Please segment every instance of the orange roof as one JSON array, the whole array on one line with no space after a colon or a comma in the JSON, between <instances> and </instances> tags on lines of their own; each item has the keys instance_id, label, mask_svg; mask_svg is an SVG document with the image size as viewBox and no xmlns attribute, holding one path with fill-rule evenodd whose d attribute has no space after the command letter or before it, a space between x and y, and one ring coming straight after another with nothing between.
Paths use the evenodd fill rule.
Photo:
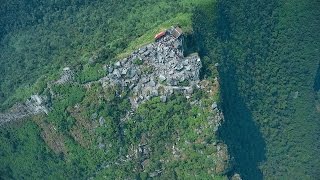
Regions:
<instances>
[{"instance_id":1,"label":"orange roof","mask_svg":"<svg viewBox=\"0 0 320 180\"><path fill-rule=\"evenodd\" d=\"M161 32L157 34L156 34L154 38L157 39L158 39L164 36L166 33L167 32L163 31Z\"/></svg>"}]
</instances>

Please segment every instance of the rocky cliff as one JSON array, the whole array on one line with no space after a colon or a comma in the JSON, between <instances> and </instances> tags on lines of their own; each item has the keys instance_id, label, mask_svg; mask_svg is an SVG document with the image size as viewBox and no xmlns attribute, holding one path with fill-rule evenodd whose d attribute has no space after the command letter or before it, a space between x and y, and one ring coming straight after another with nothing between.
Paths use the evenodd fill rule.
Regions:
<instances>
[{"instance_id":1,"label":"rocky cliff","mask_svg":"<svg viewBox=\"0 0 320 180\"><path fill-rule=\"evenodd\" d=\"M181 91L188 99L192 93L194 88L199 88L199 73L201 66L201 62L199 57L196 53L184 58L182 44L183 39L181 36L177 38L167 31L166 35L159 39L154 43L145 46L134 52L128 57L123 59L108 67L107 66L108 75L100 80L104 87L118 85L124 88L128 88L132 90L132 94L130 100L133 108L136 108L139 104L156 96L161 96L162 101L166 101L166 97L172 95L174 91Z\"/></svg>"}]
</instances>

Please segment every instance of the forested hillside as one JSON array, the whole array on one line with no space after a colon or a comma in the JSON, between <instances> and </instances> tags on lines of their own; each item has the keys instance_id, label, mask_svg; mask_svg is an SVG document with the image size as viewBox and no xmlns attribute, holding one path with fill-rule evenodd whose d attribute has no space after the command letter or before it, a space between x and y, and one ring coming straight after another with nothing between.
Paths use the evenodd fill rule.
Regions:
<instances>
[{"instance_id":1,"label":"forested hillside","mask_svg":"<svg viewBox=\"0 0 320 180\"><path fill-rule=\"evenodd\" d=\"M317 179L320 171L318 153L319 155L319 113L316 109L315 96L314 84L318 84L316 73L319 62L319 45L320 37L319 30L320 20L319 1L250 1L244 0L238 1L220 0L213 9L203 8L198 10L195 17L195 26L203 56L208 56L214 63L219 62L218 70L220 78L224 112L226 119L225 127L221 129L221 136L227 143L235 158L240 174L246 179L260 179L264 177L268 179Z\"/></svg>"},{"instance_id":2,"label":"forested hillside","mask_svg":"<svg viewBox=\"0 0 320 180\"><path fill-rule=\"evenodd\" d=\"M0 179L86 179L91 178L124 179L128 178L139 179L195 179L225 179L239 173L243 179L319 179L320 175L320 118L320 32L320 0L296 1L272 0L268 1L236 0L181 0L177 1L163 0L126 0L114 1L86 0L56 1L15 0L1 2L0 11L0 113L18 102L24 102L32 93L54 98L46 99L51 111L46 115L38 115L17 123L10 124L0 127ZM153 40L154 34L173 25L179 25L184 31L185 54L198 52L202 63L201 76L206 88L193 92L193 96L187 98L177 92L164 101L159 96L139 106L133 115L129 98L134 93L120 86L104 87L97 80L107 75L110 65ZM216 107L223 109L224 122L216 134L209 119ZM64 67L71 67L73 73L72 82L56 83ZM143 68L146 73L153 68Z\"/></svg>"},{"instance_id":3,"label":"forested hillside","mask_svg":"<svg viewBox=\"0 0 320 180\"><path fill-rule=\"evenodd\" d=\"M1 26L5 27L1 31L0 69L2 74L0 78L1 93L0 102L1 110L5 110L15 103L22 103L33 94L39 94L34 96L44 100L44 106L48 106L48 112L19 121L8 123L0 127L0 179L183 179L226 179L232 167L226 145L215 137L217 130L223 120L223 116L218 107L219 96L218 81L205 81L200 84L191 84L192 79L185 79L178 84L170 86L171 94L155 98L152 93L160 94L167 90L166 82L160 80L159 72L154 73L157 58L165 59L173 53L170 63L188 62L170 76L190 73L195 83L199 83L199 71L201 63L192 40L192 14L195 6L213 4L205 0L194 3L188 0L174 1L156 1L152 0L138 1L83 1L56 1L42 2L36 1L6 2L1 8ZM155 33L178 24L190 39L185 42L186 54L193 53L192 58L185 58L183 51L183 45L179 38L167 35L167 40L148 45L148 49L139 54L146 54L145 60L131 57L141 51L140 47L154 41ZM133 69L136 70L131 78L123 79L123 83L134 78L146 89L147 83L154 87L153 91L142 94L135 94L131 88L116 83L122 78L129 76ZM145 103L132 108L134 98L143 99ZM188 89L193 96L184 96ZM182 87L182 92L172 90ZM135 89L142 88L133 83ZM166 65L167 69L172 70L171 66ZM108 81L99 80L110 77ZM165 46L166 41L173 43ZM129 70L124 66L130 64Z\"/></svg>"},{"instance_id":4,"label":"forested hillside","mask_svg":"<svg viewBox=\"0 0 320 180\"><path fill-rule=\"evenodd\" d=\"M0 59L1 66L0 67L1 74L0 79L0 107L4 109L10 106L18 100L21 100L27 97L33 92L41 90L43 82L53 79L59 70L66 66L76 66L79 71L84 70L82 76L81 80L86 81L98 78L101 74L94 73L98 70L102 68L101 62L111 61L117 55L124 52L124 49L128 47L134 48L144 43L152 41L153 35L160 30L175 24L180 24L185 30L190 29L190 22L192 7L192 2L187 0L177 1L155 1L151 0L141 1L98 1L75 0L71 1L5 1L1 6L1 17L0 24L1 28ZM98 57L89 67L85 65L93 55ZM197 4L205 3L206 0L197 2Z\"/></svg>"}]
</instances>

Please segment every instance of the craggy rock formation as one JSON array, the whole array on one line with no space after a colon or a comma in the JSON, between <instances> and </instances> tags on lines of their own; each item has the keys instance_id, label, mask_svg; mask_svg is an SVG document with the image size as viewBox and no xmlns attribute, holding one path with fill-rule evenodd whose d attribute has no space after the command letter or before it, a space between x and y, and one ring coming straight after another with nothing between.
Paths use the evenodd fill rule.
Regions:
<instances>
[{"instance_id":1,"label":"craggy rock formation","mask_svg":"<svg viewBox=\"0 0 320 180\"><path fill-rule=\"evenodd\" d=\"M12 121L16 121L32 115L40 114L41 113L48 113L48 109L46 106L46 98L38 95L32 95L26 102L22 104L18 104L12 107L8 112L4 113L0 113L0 126L8 122Z\"/></svg>"},{"instance_id":2,"label":"craggy rock formation","mask_svg":"<svg viewBox=\"0 0 320 180\"><path fill-rule=\"evenodd\" d=\"M17 121L30 116L39 114L43 113L48 114L50 107L49 109L47 101L48 97L44 96L37 95L33 95L23 103L19 103L15 105L6 112L4 113L0 113L0 126L6 123L13 121ZM47 87L49 90L52 99L55 95L51 88L52 85L57 84L64 84L68 83L73 82L74 78L74 73L69 67L65 67L61 73L61 75L59 79L53 82L47 83Z\"/></svg>"},{"instance_id":3,"label":"craggy rock formation","mask_svg":"<svg viewBox=\"0 0 320 180\"><path fill-rule=\"evenodd\" d=\"M135 108L141 103L152 98L150 97L161 96L162 101L166 101L166 97L170 95L175 91L181 91L187 96L193 93L193 88L196 88L199 81L199 73L201 66L201 62L199 57L196 53L186 57L183 56L182 39L181 37L177 38L169 31L165 35L156 42L141 48L133 53L128 57L121 60L108 67L108 76L107 76L99 81L103 83L103 86L110 86L119 85L123 88L128 88L132 90L133 94L130 98L131 103L133 108Z\"/></svg>"},{"instance_id":4,"label":"craggy rock formation","mask_svg":"<svg viewBox=\"0 0 320 180\"><path fill-rule=\"evenodd\" d=\"M54 83L59 84L64 84L70 82L72 82L74 79L74 74L72 70L68 67L63 68L63 71L62 71L60 79L59 79Z\"/></svg>"}]
</instances>

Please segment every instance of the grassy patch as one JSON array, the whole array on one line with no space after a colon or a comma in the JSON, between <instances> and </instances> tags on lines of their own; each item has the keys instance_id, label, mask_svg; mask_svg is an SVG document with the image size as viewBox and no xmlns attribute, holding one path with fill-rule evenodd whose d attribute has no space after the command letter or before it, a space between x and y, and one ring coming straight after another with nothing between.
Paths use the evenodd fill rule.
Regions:
<instances>
[{"instance_id":1,"label":"grassy patch","mask_svg":"<svg viewBox=\"0 0 320 180\"><path fill-rule=\"evenodd\" d=\"M148 31L143 35L139 37L130 43L123 53L119 54L116 58L121 59L127 56L135 50L143 46L153 42L155 34L156 34L169 28L174 25L178 25L182 27L182 30L186 33L190 32L192 31L191 22L191 13L178 13L177 16L164 22L158 26Z\"/></svg>"}]
</instances>

